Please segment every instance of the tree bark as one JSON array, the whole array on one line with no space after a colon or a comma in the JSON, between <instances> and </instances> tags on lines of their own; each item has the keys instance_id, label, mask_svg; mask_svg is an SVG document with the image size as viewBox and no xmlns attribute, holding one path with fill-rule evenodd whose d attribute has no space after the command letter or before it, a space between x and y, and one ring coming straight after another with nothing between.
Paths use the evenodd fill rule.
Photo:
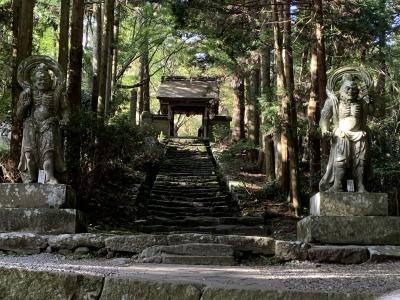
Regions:
<instances>
[{"instance_id":1,"label":"tree bark","mask_svg":"<svg viewBox=\"0 0 400 300\"><path fill-rule=\"evenodd\" d=\"M137 102L138 94L136 89L132 89L131 93L130 106L130 116L131 124L134 126L136 126L136 122L137 106Z\"/></svg>"},{"instance_id":2,"label":"tree bark","mask_svg":"<svg viewBox=\"0 0 400 300\"><path fill-rule=\"evenodd\" d=\"M99 72L101 64L101 59L102 47L101 43L102 37L102 3L93 3L93 14L95 18L95 30L93 38L93 55L92 60L93 76L92 91L91 110L93 113L97 113L98 100L99 96Z\"/></svg>"},{"instance_id":3,"label":"tree bark","mask_svg":"<svg viewBox=\"0 0 400 300\"><path fill-rule=\"evenodd\" d=\"M105 80L106 84L105 99L104 116L108 116L110 112L110 106L112 90L113 72L113 68L114 42L114 25L115 19L114 15L115 9L115 3L113 0L112 3L108 8L106 13L107 13L106 33L107 37L107 54L106 61L107 59L106 78Z\"/></svg>"},{"instance_id":4,"label":"tree bark","mask_svg":"<svg viewBox=\"0 0 400 300\"><path fill-rule=\"evenodd\" d=\"M385 97L386 91L385 92L386 80L386 76L387 68L385 56L386 38L386 32L382 31L379 36L379 41L378 45L379 49L378 57L379 65L379 71L377 85L376 89L377 99L377 112L379 116L385 116L386 105L385 101Z\"/></svg>"},{"instance_id":5,"label":"tree bark","mask_svg":"<svg viewBox=\"0 0 400 300\"><path fill-rule=\"evenodd\" d=\"M233 117L232 115L233 123L233 127L232 140L235 142L245 139L245 128L244 124L245 104L244 85L244 81L243 76L241 76L239 72L235 72L232 79L231 84L234 93L233 104Z\"/></svg>"},{"instance_id":6,"label":"tree bark","mask_svg":"<svg viewBox=\"0 0 400 300\"><path fill-rule=\"evenodd\" d=\"M69 29L70 7L70 0L61 0L61 9L60 24L59 29L60 27L59 40L59 46L58 61L61 66L63 72L66 74L68 70L68 63L69 41Z\"/></svg>"},{"instance_id":7,"label":"tree bark","mask_svg":"<svg viewBox=\"0 0 400 300\"><path fill-rule=\"evenodd\" d=\"M13 12L13 61L12 84L12 131L10 145L10 165L12 169L16 170L19 161L21 148L22 136L22 122L18 120L16 114L19 97L21 90L17 80L17 69L22 60L30 56L32 51L33 12L35 1L28 1L14 0L12 4Z\"/></svg>"},{"instance_id":8,"label":"tree bark","mask_svg":"<svg viewBox=\"0 0 400 300\"><path fill-rule=\"evenodd\" d=\"M260 144L260 107L258 102L258 98L260 95L260 86L261 88L260 79L261 68L260 65L260 59L258 53L255 53L252 58L253 62L253 67L250 72L248 88L247 110L248 114L247 118L248 134L248 138L250 142L257 146Z\"/></svg>"},{"instance_id":9,"label":"tree bark","mask_svg":"<svg viewBox=\"0 0 400 300\"><path fill-rule=\"evenodd\" d=\"M275 177L274 159L273 134L272 132L267 132L262 134L262 152L263 158L261 162L262 164L261 170L266 174L267 180L273 180ZM271 66L271 47L268 46L263 49L262 54L261 80L262 84L262 93L266 99L267 102L272 102L271 74L270 72ZM263 120L263 123L267 122Z\"/></svg>"},{"instance_id":10,"label":"tree bark","mask_svg":"<svg viewBox=\"0 0 400 300\"><path fill-rule=\"evenodd\" d=\"M283 7L284 8L283 17L283 59L286 83L287 96L283 98L284 100L282 104L284 116L284 132L287 138L290 179L290 203L296 215L299 215L300 209L300 203L298 181L298 161L297 115L296 104L294 98L294 78L293 63L291 39L291 25L290 12L291 0L288 0Z\"/></svg>"},{"instance_id":11,"label":"tree bark","mask_svg":"<svg viewBox=\"0 0 400 300\"><path fill-rule=\"evenodd\" d=\"M281 191L289 191L288 145L287 136L284 129L285 127L285 114L287 115L287 110L288 96L286 90L286 84L285 71L283 61L283 51L282 30L280 14L281 14L282 6L281 0L273 0L273 7L274 23L273 21L274 37L275 65L276 71L276 92L278 103L280 107L280 111L279 113L281 121L281 127L275 130L280 136L280 140L276 148L277 148L278 152L276 174Z\"/></svg>"},{"instance_id":12,"label":"tree bark","mask_svg":"<svg viewBox=\"0 0 400 300\"><path fill-rule=\"evenodd\" d=\"M99 85L98 108L97 110L99 118L103 118L105 116L106 96L106 92L108 69L108 63L109 61L111 37L113 28L113 21L114 1L110 0L106 0L103 9L103 28L101 56L100 66L99 73Z\"/></svg>"},{"instance_id":13,"label":"tree bark","mask_svg":"<svg viewBox=\"0 0 400 300\"><path fill-rule=\"evenodd\" d=\"M314 10L313 15L314 29L314 33L310 64L311 82L311 89L307 115L308 115L308 144L310 160L310 187L313 192L317 192L319 189L318 185L321 174L321 141L318 132L321 108L326 98L326 74L325 51L323 29L322 0L314 0ZM324 152L329 152L329 145L325 141Z\"/></svg>"},{"instance_id":14,"label":"tree bark","mask_svg":"<svg viewBox=\"0 0 400 300\"><path fill-rule=\"evenodd\" d=\"M150 111L150 87L149 82L150 84L149 71L149 56L148 43L148 39L149 38L145 37L146 41L144 43L144 48L141 56L140 63L141 67L140 68L140 81L144 82L141 86L140 88L141 100L143 104L143 109L139 112L141 113L144 111Z\"/></svg>"},{"instance_id":15,"label":"tree bark","mask_svg":"<svg viewBox=\"0 0 400 300\"><path fill-rule=\"evenodd\" d=\"M115 91L117 87L117 79L118 67L119 43L120 23L121 11L121 7L119 2L117 2L116 5L116 15L114 25L114 32L113 53L113 67L112 76L111 97L111 101L112 103L115 95Z\"/></svg>"},{"instance_id":16,"label":"tree bark","mask_svg":"<svg viewBox=\"0 0 400 300\"><path fill-rule=\"evenodd\" d=\"M68 97L71 108L72 118L72 125L67 138L67 162L69 173L69 181L74 188L78 190L81 178L80 157L80 147L81 143L80 138L80 126L79 117L81 105L81 92L82 70L83 46L82 47L83 36L84 0L73 0L73 6L71 24L71 41L69 71L69 82L67 92Z\"/></svg>"}]
</instances>

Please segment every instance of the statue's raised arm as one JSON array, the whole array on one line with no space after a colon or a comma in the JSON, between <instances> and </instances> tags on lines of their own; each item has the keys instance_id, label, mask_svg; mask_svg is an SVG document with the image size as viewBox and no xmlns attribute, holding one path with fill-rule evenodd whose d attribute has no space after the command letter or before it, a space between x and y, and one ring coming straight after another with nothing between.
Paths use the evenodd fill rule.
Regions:
<instances>
[{"instance_id":1,"label":"statue's raised arm","mask_svg":"<svg viewBox=\"0 0 400 300\"><path fill-rule=\"evenodd\" d=\"M65 126L69 121L69 106L64 96L65 88L65 77L59 64L48 56L32 56L27 58L19 65L17 78L19 83L23 89L19 101L17 111L18 117L23 119L23 136L19 168L24 183L33 182L37 182L38 172L41 168L45 171L46 177L45 182L52 184L57 183L57 175L65 172L66 170L63 159L62 142L61 138L60 125Z\"/></svg>"},{"instance_id":2,"label":"statue's raised arm","mask_svg":"<svg viewBox=\"0 0 400 300\"><path fill-rule=\"evenodd\" d=\"M368 92L373 83L370 75L362 69L358 68L347 67L336 70L330 77L327 86L327 92L328 98L321 113L320 127L324 137L330 137L332 144L327 170L320 183L320 191L337 192L344 191L344 184L346 179L352 179L355 183L356 191L361 192L366 192L365 181L366 169L369 162L369 138L367 134L367 115L372 111L373 103ZM338 87L338 94L335 93Z\"/></svg>"}]
</instances>

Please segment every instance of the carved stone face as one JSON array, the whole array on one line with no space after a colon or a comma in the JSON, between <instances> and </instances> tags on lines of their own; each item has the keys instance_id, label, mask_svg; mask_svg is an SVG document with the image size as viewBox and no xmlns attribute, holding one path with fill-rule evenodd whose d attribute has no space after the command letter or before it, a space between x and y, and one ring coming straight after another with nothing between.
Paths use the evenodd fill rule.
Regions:
<instances>
[{"instance_id":1,"label":"carved stone face","mask_svg":"<svg viewBox=\"0 0 400 300\"><path fill-rule=\"evenodd\" d=\"M357 84L355 81L349 80L345 80L342 85L340 89L340 98L346 101L356 101L358 98L359 93L359 89Z\"/></svg>"},{"instance_id":2,"label":"carved stone face","mask_svg":"<svg viewBox=\"0 0 400 300\"><path fill-rule=\"evenodd\" d=\"M49 71L41 71L43 70L36 72L34 77L35 79L34 83L36 88L40 91L46 91L50 89L52 84L52 81L49 73L47 72Z\"/></svg>"}]
</instances>

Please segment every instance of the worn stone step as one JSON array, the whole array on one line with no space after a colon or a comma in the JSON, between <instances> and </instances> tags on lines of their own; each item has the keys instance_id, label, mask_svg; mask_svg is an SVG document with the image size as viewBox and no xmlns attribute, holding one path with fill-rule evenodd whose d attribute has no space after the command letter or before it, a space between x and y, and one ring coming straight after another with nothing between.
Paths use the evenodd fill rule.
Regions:
<instances>
[{"instance_id":1,"label":"worn stone step","mask_svg":"<svg viewBox=\"0 0 400 300\"><path fill-rule=\"evenodd\" d=\"M202 197L197 194L187 195L183 196L175 195L153 195L152 193L151 198L152 200L156 200L174 202L172 201L179 202L207 202L211 203L216 202L229 202L230 198L228 195L223 195L216 197ZM211 205L214 206L216 205Z\"/></svg>"},{"instance_id":2,"label":"worn stone step","mask_svg":"<svg viewBox=\"0 0 400 300\"><path fill-rule=\"evenodd\" d=\"M216 207L206 208L197 207L195 208L191 208L192 213L202 213L223 212L232 212L232 209L228 206L214 206ZM156 205L150 205L152 204L148 205L148 209L162 211L175 212L179 212L186 211L189 209L186 207L172 207Z\"/></svg>"},{"instance_id":3,"label":"worn stone step","mask_svg":"<svg viewBox=\"0 0 400 300\"><path fill-rule=\"evenodd\" d=\"M197 216L198 217L202 216L221 217L230 217L234 214L231 211L227 212L203 212L205 213L191 212L190 210L178 212L169 212L149 209L147 212L148 217L149 216L161 216L170 218L177 217Z\"/></svg>"},{"instance_id":4,"label":"worn stone step","mask_svg":"<svg viewBox=\"0 0 400 300\"><path fill-rule=\"evenodd\" d=\"M199 233L220 234L224 235L226 234L245 235L264 236L268 236L271 232L270 228L263 226L251 226L229 225L205 226L188 227L174 226L152 225L145 225L137 227L139 230L146 233L166 233L170 234L181 233Z\"/></svg>"},{"instance_id":5,"label":"worn stone step","mask_svg":"<svg viewBox=\"0 0 400 300\"><path fill-rule=\"evenodd\" d=\"M176 182L166 181L159 181L157 180L154 184L153 190L154 189L160 189L177 190L177 188L181 190L182 189L188 189L197 190L206 189L210 191L218 190L221 189L219 182L210 182L206 183L192 182L174 181Z\"/></svg>"},{"instance_id":6,"label":"worn stone step","mask_svg":"<svg viewBox=\"0 0 400 300\"><path fill-rule=\"evenodd\" d=\"M202 201L192 201L188 199L187 201L180 201L164 200L160 200L153 198L149 201L149 204L154 205L165 206L169 206L173 207L175 206L180 207L178 206L191 208L192 207L208 207L219 206L223 206L227 205L226 201L215 201L210 202Z\"/></svg>"},{"instance_id":7,"label":"worn stone step","mask_svg":"<svg viewBox=\"0 0 400 300\"><path fill-rule=\"evenodd\" d=\"M251 217L220 217L200 216L170 217L170 218L155 216L149 216L147 219L149 224L159 225L180 226L199 226L222 225L243 225L250 226L263 225L264 223L263 218Z\"/></svg>"},{"instance_id":8,"label":"worn stone step","mask_svg":"<svg viewBox=\"0 0 400 300\"><path fill-rule=\"evenodd\" d=\"M213 265L228 266L235 265L235 261L233 256L197 256L175 255L164 254L157 256L140 259L139 262L146 263L174 264L193 265Z\"/></svg>"},{"instance_id":9,"label":"worn stone step","mask_svg":"<svg viewBox=\"0 0 400 300\"><path fill-rule=\"evenodd\" d=\"M152 257L163 254L181 255L190 256L221 256L230 257L234 255L233 246L219 243L184 243L186 244L168 245L154 246L144 249L138 258Z\"/></svg>"},{"instance_id":10,"label":"worn stone step","mask_svg":"<svg viewBox=\"0 0 400 300\"><path fill-rule=\"evenodd\" d=\"M204 197L214 197L219 196L224 194L225 193L221 192L219 188L209 188L209 189L193 187L190 188L184 187L184 194L187 195L191 196L196 195L200 195ZM174 189L166 189L168 188L161 189L161 187L157 186L152 189L151 194L154 195L176 195L176 194L180 195L183 193L181 188L179 188L179 191L173 188Z\"/></svg>"},{"instance_id":11,"label":"worn stone step","mask_svg":"<svg viewBox=\"0 0 400 300\"><path fill-rule=\"evenodd\" d=\"M217 175L213 174L202 175L200 174L194 174L186 176L187 177L181 176L177 176L176 174L172 174L169 172L161 172L157 175L157 179L164 180L173 181L177 180L179 181L183 181L203 182L205 183L211 181L218 181L218 179Z\"/></svg>"}]
</instances>

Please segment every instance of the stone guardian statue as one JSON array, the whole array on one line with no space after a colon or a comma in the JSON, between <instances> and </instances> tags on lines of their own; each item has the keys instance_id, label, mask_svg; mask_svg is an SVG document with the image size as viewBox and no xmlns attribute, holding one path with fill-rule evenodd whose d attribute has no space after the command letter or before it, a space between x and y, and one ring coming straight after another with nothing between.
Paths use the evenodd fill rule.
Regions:
<instances>
[{"instance_id":1,"label":"stone guardian statue","mask_svg":"<svg viewBox=\"0 0 400 300\"><path fill-rule=\"evenodd\" d=\"M360 192L366 192L365 179L369 165L369 137L367 123L367 115L373 113L374 107L368 92L373 82L371 76L362 69L349 67L337 69L330 77L327 86L327 99L322 110L321 115L320 124L322 136L331 139L331 148L329 160L325 174L320 182L320 191L335 192L339 192L344 191L343 186L347 179L353 179L355 184L355 191ZM340 85L338 94L335 94L334 89Z\"/></svg>"},{"instance_id":2,"label":"stone guardian statue","mask_svg":"<svg viewBox=\"0 0 400 300\"><path fill-rule=\"evenodd\" d=\"M65 90L65 77L59 64L48 56L31 56L22 61L18 69L18 81L23 90L20 95L17 107L17 117L23 121L23 135L20 162L18 168L20 170L22 179L24 183L33 183L38 181L38 170L43 169L46 176L45 183L52 184L58 184L57 175L65 172L66 168L63 159L63 145L61 132L61 128L67 125L69 121L70 110L64 94Z\"/></svg>"}]
</instances>

